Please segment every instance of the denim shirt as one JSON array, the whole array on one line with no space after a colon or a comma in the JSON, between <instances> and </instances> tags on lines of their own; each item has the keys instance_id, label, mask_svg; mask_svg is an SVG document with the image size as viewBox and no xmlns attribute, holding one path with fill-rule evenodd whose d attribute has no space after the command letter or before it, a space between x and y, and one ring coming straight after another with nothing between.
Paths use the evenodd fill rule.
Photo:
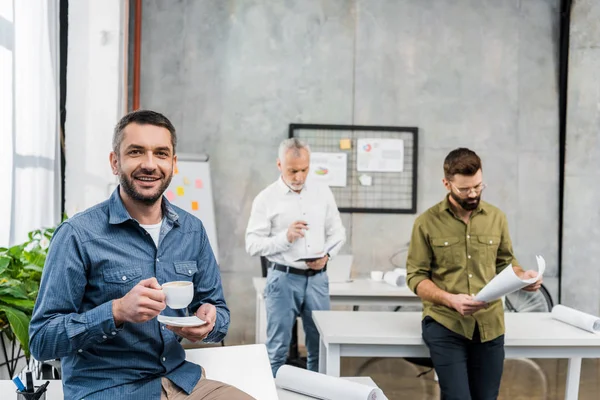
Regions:
<instances>
[{"instance_id":1,"label":"denim shirt","mask_svg":"<svg viewBox=\"0 0 600 400\"><path fill-rule=\"evenodd\" d=\"M220 342L226 335L230 320L230 314L224 299L219 269L203 226L199 219L172 205L163 197L163 221L157 248L151 237L126 211L117 189L108 200L76 215L59 226L52 238L29 330L31 354L38 360L61 358L64 393L66 399L161 399L161 378L166 377L187 393L191 392L201 377L201 369L199 365L185 361L185 353L177 336L154 318L144 323L124 323L119 329L115 326L112 310L113 300L124 296L141 280L153 277L161 284L173 280L194 282L195 292L194 298L188 309L191 314L202 304L210 303L216 306L217 316L215 327L204 341ZM184 316L185 311L166 309L161 312L165 315Z\"/></svg>"}]
</instances>

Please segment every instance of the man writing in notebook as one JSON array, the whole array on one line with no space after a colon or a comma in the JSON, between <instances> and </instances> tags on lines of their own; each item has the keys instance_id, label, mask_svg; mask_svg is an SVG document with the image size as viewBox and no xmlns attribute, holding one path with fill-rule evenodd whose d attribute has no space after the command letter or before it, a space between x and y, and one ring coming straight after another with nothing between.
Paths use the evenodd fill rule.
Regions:
<instances>
[{"instance_id":1,"label":"man writing in notebook","mask_svg":"<svg viewBox=\"0 0 600 400\"><path fill-rule=\"evenodd\" d=\"M431 208L418 217L414 224L407 260L407 284L423 301L422 336L429 350L439 381L443 400L488 400L497 398L503 369L504 353L504 312L501 300L486 303L474 300L474 296L497 274L511 264L517 276L524 280L538 276L536 271L523 271L514 256L506 217L502 211L488 203L481 201L481 194L487 185L483 181L481 160L472 150L460 148L449 153L444 162L444 176L443 183L448 193L444 200ZM524 290L537 291L542 283L541 279Z\"/></svg>"},{"instance_id":2,"label":"man writing in notebook","mask_svg":"<svg viewBox=\"0 0 600 400\"><path fill-rule=\"evenodd\" d=\"M281 365L285 363L291 339L293 325L298 316L302 316L308 354L307 363L308 370L318 371L319 335L311 315L313 310L326 310L330 308L328 278L326 272L326 266L329 259L337 253L345 241L345 231L332 193L329 187L316 182L306 182L309 171L310 157L310 148L295 137L284 141L280 144L277 165L281 173L277 180L257 195L254 201L246 232L246 249L249 254L267 257L270 263L264 295L267 315L267 347L274 377ZM306 261L298 261L316 254L317 259ZM328 249L328 254L320 255Z\"/></svg>"}]
</instances>

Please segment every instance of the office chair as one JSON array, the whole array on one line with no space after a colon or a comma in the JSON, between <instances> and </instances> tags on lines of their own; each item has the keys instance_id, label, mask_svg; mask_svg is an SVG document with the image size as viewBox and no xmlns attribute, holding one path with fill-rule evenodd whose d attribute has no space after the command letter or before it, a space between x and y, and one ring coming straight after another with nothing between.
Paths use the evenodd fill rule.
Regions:
<instances>
[{"instance_id":1,"label":"office chair","mask_svg":"<svg viewBox=\"0 0 600 400\"><path fill-rule=\"evenodd\" d=\"M307 361L305 357L300 357L298 349L298 328L297 319L296 319L293 326L292 331L292 336L286 364L294 366L300 368L306 369L307 365ZM270 263L266 257L262 256L260 258L261 265L261 269L262 277L266 279L267 275L269 266Z\"/></svg>"}]
</instances>

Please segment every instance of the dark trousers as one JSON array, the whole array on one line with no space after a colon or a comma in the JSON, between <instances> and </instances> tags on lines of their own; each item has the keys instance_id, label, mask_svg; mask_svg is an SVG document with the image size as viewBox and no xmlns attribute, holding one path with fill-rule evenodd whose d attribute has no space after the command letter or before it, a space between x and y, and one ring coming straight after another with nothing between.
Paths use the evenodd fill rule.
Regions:
<instances>
[{"instance_id":1,"label":"dark trousers","mask_svg":"<svg viewBox=\"0 0 600 400\"><path fill-rule=\"evenodd\" d=\"M422 322L422 336L430 351L431 358L438 376L443 400L497 400L503 370L504 352L504 335L486 343L481 343L478 325L476 326L474 335L472 340L453 332L437 322L427 315Z\"/></svg>"}]
</instances>

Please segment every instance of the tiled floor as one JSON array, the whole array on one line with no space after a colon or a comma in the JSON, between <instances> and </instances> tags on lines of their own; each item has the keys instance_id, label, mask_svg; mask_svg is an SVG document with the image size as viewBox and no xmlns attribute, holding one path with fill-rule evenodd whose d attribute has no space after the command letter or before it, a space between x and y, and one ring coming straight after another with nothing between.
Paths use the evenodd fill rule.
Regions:
<instances>
[{"instance_id":1,"label":"tiled floor","mask_svg":"<svg viewBox=\"0 0 600 400\"><path fill-rule=\"evenodd\" d=\"M416 366L401 359L378 359L373 361L363 358L342 358L342 376L354 376L359 375L370 376L383 390L389 399L434 400L439 400L439 390L432 373L428 373L418 378L419 373L428 369ZM506 400L557 400L564 399L564 395L567 364L567 360L543 359L513 359L505 361L505 367L499 399ZM583 361L579 400L600 400L600 360L594 359L587 359Z\"/></svg>"}]
</instances>

